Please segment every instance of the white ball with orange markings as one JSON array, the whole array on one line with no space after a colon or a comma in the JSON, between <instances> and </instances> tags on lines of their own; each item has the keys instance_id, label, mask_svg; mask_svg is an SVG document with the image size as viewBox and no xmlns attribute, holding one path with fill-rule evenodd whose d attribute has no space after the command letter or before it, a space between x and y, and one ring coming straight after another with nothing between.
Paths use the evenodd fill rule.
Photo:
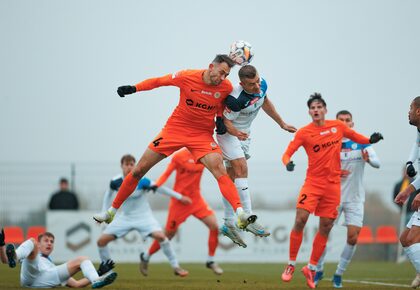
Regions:
<instances>
[{"instance_id":1,"label":"white ball with orange markings","mask_svg":"<svg viewBox=\"0 0 420 290\"><path fill-rule=\"evenodd\" d=\"M249 64L253 58L254 55L251 44L247 42L242 40L237 40L239 41L236 41L231 44L229 56L236 64L243 66Z\"/></svg>"}]
</instances>

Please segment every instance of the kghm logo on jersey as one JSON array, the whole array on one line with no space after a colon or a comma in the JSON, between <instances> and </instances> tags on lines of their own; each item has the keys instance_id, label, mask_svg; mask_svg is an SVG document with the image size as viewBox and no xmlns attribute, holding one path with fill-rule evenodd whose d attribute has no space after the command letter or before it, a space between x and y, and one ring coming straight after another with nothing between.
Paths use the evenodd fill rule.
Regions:
<instances>
[{"instance_id":1,"label":"kghm logo on jersey","mask_svg":"<svg viewBox=\"0 0 420 290\"><path fill-rule=\"evenodd\" d=\"M186 104L187 106L191 106L196 108L204 110L209 111L213 110L216 106L214 106L207 104L196 102L195 104L194 101L191 99L186 99Z\"/></svg>"}]
</instances>

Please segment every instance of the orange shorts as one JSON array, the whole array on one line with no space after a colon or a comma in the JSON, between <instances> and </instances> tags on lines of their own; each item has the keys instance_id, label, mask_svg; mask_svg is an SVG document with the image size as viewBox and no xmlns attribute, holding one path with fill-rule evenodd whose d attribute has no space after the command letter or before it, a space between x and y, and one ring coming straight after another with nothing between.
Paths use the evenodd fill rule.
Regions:
<instances>
[{"instance_id":1,"label":"orange shorts","mask_svg":"<svg viewBox=\"0 0 420 290\"><path fill-rule=\"evenodd\" d=\"M220 148L214 139L212 135L204 133L198 134L190 134L186 133L182 130L176 131L172 128L170 129L164 128L149 145L148 148L155 152L163 154L169 156L174 152L184 147L187 147L194 157L196 162L204 156L210 153L218 153L223 154Z\"/></svg>"},{"instance_id":2,"label":"orange shorts","mask_svg":"<svg viewBox=\"0 0 420 290\"><path fill-rule=\"evenodd\" d=\"M193 199L193 203L190 205L182 205L179 201L172 199L169 206L169 210L168 214L167 221L165 228L168 231L176 231L179 226L190 216L192 215L198 219L202 219L206 217L214 214L213 210L211 209L203 198Z\"/></svg>"},{"instance_id":3,"label":"orange shorts","mask_svg":"<svg viewBox=\"0 0 420 290\"><path fill-rule=\"evenodd\" d=\"M323 184L316 184L309 182L305 182L300 192L297 202L296 207L303 209L315 214L317 216L322 217L331 218L335 219L338 214L338 210L340 203L340 196L341 192L340 183L327 182Z\"/></svg>"}]
</instances>

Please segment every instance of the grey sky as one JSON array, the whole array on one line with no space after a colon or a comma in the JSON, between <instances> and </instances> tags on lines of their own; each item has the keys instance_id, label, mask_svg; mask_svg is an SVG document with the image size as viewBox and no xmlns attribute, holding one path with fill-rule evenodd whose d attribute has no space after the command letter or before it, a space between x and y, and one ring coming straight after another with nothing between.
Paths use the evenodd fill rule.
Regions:
<instances>
[{"instance_id":1,"label":"grey sky","mask_svg":"<svg viewBox=\"0 0 420 290\"><path fill-rule=\"evenodd\" d=\"M193 1L41 1L1 0L0 5L0 26L2 42L0 49L0 104L0 161L116 161L123 153L132 152L138 157L161 128L178 101L178 88L162 88L120 99L116 93L118 85L132 84L147 78L162 75L186 68L205 68L216 53L226 53L232 40L241 39L249 41L255 50L254 64L268 81L269 95L286 121L298 127L309 123L305 101L313 91L321 92L327 101L330 119L339 109L348 109L353 112L357 130L366 134L380 130L385 137L385 141L375 147L382 161L396 163L405 161L415 137L415 128L408 126L407 113L411 99L420 94L419 69L420 59L420 37L418 19L420 1ZM272 160L280 165L281 155L292 137L262 113L253 125L253 159L258 160ZM235 67L231 79L235 82L237 71ZM297 159L306 157L299 151Z\"/></svg>"}]
</instances>

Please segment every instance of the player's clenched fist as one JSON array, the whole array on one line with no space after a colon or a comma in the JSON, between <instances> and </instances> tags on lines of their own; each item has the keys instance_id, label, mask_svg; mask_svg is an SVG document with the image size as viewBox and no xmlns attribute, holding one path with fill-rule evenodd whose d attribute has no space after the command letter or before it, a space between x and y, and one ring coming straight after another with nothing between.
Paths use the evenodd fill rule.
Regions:
<instances>
[{"instance_id":1,"label":"player's clenched fist","mask_svg":"<svg viewBox=\"0 0 420 290\"><path fill-rule=\"evenodd\" d=\"M118 87L117 92L120 97L125 97L125 95L130 94L132 94L136 92L136 88L135 86L125 85L127 86L122 86Z\"/></svg>"}]
</instances>

